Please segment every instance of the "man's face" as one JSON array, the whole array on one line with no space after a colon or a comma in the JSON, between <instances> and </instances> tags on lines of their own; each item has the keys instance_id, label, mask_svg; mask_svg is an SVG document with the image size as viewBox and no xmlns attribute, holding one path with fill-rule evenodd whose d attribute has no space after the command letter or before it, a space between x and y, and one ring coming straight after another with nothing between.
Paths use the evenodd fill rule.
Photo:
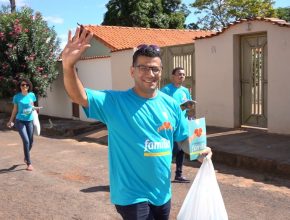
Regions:
<instances>
[{"instance_id":1,"label":"man's face","mask_svg":"<svg viewBox=\"0 0 290 220\"><path fill-rule=\"evenodd\" d=\"M172 82L175 84L182 84L184 82L185 78L185 72L182 68L182 70L178 70L174 72L176 73L172 74Z\"/></svg>"},{"instance_id":2,"label":"man's face","mask_svg":"<svg viewBox=\"0 0 290 220\"><path fill-rule=\"evenodd\" d=\"M159 57L155 57L139 56L136 61L135 65L131 67L131 75L135 82L135 86L134 88L138 95L147 98L153 97L154 95L161 77L162 67L161 59Z\"/></svg>"}]
</instances>

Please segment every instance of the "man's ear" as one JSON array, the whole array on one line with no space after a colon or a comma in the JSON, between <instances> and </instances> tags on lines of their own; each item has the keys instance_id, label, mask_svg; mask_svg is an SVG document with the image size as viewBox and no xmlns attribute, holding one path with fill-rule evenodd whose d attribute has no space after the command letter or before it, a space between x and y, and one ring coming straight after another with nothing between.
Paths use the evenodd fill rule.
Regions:
<instances>
[{"instance_id":1,"label":"man's ear","mask_svg":"<svg viewBox=\"0 0 290 220\"><path fill-rule=\"evenodd\" d=\"M130 68L130 74L133 79L134 76L134 67L132 65Z\"/></svg>"}]
</instances>

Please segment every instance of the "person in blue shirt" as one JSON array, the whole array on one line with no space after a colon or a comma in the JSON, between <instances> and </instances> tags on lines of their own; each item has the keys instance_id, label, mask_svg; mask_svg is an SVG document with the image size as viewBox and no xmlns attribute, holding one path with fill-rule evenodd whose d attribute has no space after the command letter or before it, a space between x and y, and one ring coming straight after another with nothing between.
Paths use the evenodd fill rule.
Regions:
<instances>
[{"instance_id":1,"label":"person in blue shirt","mask_svg":"<svg viewBox=\"0 0 290 220\"><path fill-rule=\"evenodd\" d=\"M173 141L182 141L188 138L188 129L186 121L178 104L171 98L165 94L158 91L157 87L161 77L162 67L159 47L152 45L140 45L134 54L130 74L134 81L134 87L125 91L97 90L85 89L77 75L75 65L86 48L90 47L91 33L84 29L77 28L74 37L69 30L68 42L62 53L62 60L64 75L64 85L67 92L72 101L83 106L85 112L88 117L101 121L107 125L108 131L108 142L110 189L111 202L115 205L117 211L125 220L141 220L149 219L168 220L171 206L171 184L170 179ZM202 154L211 154L211 149L207 148Z\"/></svg>"},{"instance_id":2,"label":"person in blue shirt","mask_svg":"<svg viewBox=\"0 0 290 220\"><path fill-rule=\"evenodd\" d=\"M11 128L14 124L13 122L16 117L15 123L15 127L17 128L20 135L23 143L24 155L24 161L27 165L27 170L32 172L33 168L31 163L30 152L32 148L33 142L33 117L32 110L33 112L34 103L36 100L36 96L32 91L33 87L31 82L27 79L23 79L18 82L17 89L18 93L13 97L13 104L14 104L10 119L6 125Z\"/></svg>"},{"instance_id":3,"label":"person in blue shirt","mask_svg":"<svg viewBox=\"0 0 290 220\"><path fill-rule=\"evenodd\" d=\"M182 85L185 79L185 72L184 68L180 67L177 67L172 70L171 79L171 83L168 84L161 88L161 91L175 99L179 105L189 100L192 100L190 93L188 89ZM183 176L182 175L182 170L184 159L184 151L178 146L177 142L174 142L173 155L175 156L176 168L175 176L174 180L178 182L182 182L189 183L190 181ZM184 114L186 115L186 110Z\"/></svg>"}]
</instances>

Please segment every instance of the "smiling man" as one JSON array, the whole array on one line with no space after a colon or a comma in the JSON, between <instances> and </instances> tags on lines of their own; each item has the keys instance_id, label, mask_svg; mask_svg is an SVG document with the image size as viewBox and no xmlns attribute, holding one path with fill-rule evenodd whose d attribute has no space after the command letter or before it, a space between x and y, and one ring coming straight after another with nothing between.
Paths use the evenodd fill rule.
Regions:
<instances>
[{"instance_id":1,"label":"smiling man","mask_svg":"<svg viewBox=\"0 0 290 220\"><path fill-rule=\"evenodd\" d=\"M169 219L171 200L171 186L170 179L173 141L184 141L188 135L187 123L178 104L171 98L165 94L158 91L157 87L161 77L162 67L159 47L152 45L140 45L134 53L132 65L130 69L131 76L134 80L134 87L126 91L96 90L85 89L77 76L74 66L89 45L92 35L85 31L78 28L73 38L70 31L68 42L62 53L62 58L64 74L64 82L65 88L72 101L82 105L87 116L107 124L109 144L110 193L111 201L123 219L134 220L152 219L165 220ZM209 147L203 154L211 153Z\"/></svg>"}]
</instances>

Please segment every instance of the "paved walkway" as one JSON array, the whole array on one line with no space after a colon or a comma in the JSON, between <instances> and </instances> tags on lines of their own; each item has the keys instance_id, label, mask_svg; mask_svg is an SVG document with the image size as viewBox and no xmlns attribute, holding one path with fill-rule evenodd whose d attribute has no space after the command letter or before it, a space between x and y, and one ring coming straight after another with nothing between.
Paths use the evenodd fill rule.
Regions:
<instances>
[{"instance_id":1,"label":"paved walkway","mask_svg":"<svg viewBox=\"0 0 290 220\"><path fill-rule=\"evenodd\" d=\"M208 139L208 146L212 147L214 154L213 161L236 167L264 172L270 175L276 175L290 179L290 135L286 135L270 134L265 131L261 130L245 128L231 129L216 127L207 127ZM86 122L75 120L56 118L50 118L45 116L41 116L42 131L42 135L53 136L59 136L72 137L77 135L85 139L90 142L94 142L106 145L107 143L107 132L103 124L96 122ZM79 134L87 133L83 136ZM2 119L2 125L5 120ZM0 122L0 130L1 128L1 120ZM92 134L86 134L89 132Z\"/></svg>"},{"instance_id":2,"label":"paved walkway","mask_svg":"<svg viewBox=\"0 0 290 220\"><path fill-rule=\"evenodd\" d=\"M290 178L290 135L269 134L267 131L247 128L231 129L216 127L207 127L208 139L208 146L212 147L214 154L213 161L218 162L235 167L244 168L264 172L271 175L277 175L283 177ZM103 124L97 123L96 122L92 123L68 120L56 119L51 119L55 125L53 129L62 131L64 135L71 135L78 134L85 131L92 131L92 135L85 135L85 140L107 145L107 132ZM43 126L48 127L46 118L43 122ZM67 127L66 133L62 128ZM50 129L46 129L48 134Z\"/></svg>"},{"instance_id":3,"label":"paved walkway","mask_svg":"<svg viewBox=\"0 0 290 220\"><path fill-rule=\"evenodd\" d=\"M214 156L213 160L228 165L263 172L274 175L278 175L283 177L290 178L290 135L286 135L270 134L265 131L244 128L236 129L226 129L214 127L208 127L208 145L213 148Z\"/></svg>"}]
</instances>

